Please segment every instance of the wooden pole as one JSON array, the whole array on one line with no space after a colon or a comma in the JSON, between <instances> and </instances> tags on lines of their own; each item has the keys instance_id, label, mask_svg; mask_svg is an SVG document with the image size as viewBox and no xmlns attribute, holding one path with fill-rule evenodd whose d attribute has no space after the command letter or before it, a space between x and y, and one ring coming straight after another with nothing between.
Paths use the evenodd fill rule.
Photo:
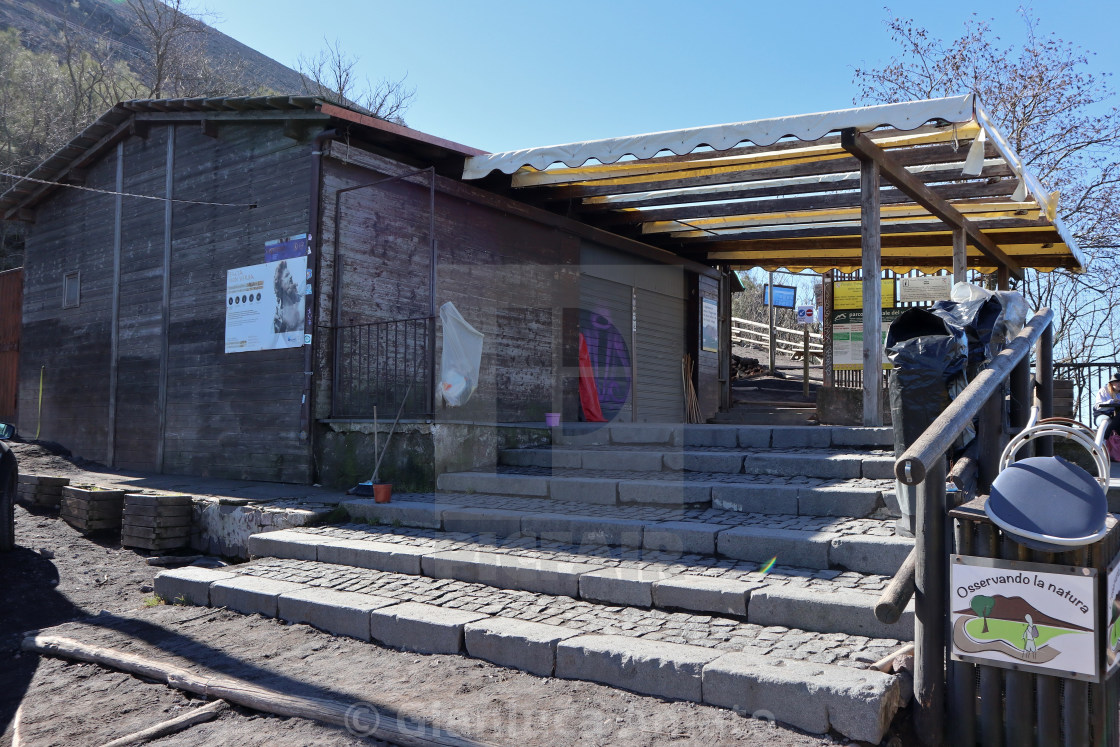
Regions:
<instances>
[{"instance_id":1,"label":"wooden pole","mask_svg":"<svg viewBox=\"0 0 1120 747\"><path fill-rule=\"evenodd\" d=\"M808 325L803 326L803 395L807 400L809 396L810 349L810 335Z\"/></svg>"},{"instance_id":2,"label":"wooden pole","mask_svg":"<svg viewBox=\"0 0 1120 747\"><path fill-rule=\"evenodd\" d=\"M917 491L915 546L916 557L915 588L915 655L914 692L917 732L923 744L935 747L944 744L945 706L945 641L947 549L945 545L945 460L943 456L933 461Z\"/></svg>"},{"instance_id":3,"label":"wooden pole","mask_svg":"<svg viewBox=\"0 0 1120 747\"><path fill-rule=\"evenodd\" d=\"M998 463L1004 447L1003 417L1004 389L1002 384L993 392L980 410L976 438L979 444L978 462L979 470L977 492L982 495L987 494L993 481L998 473Z\"/></svg>"},{"instance_id":4,"label":"wooden pole","mask_svg":"<svg viewBox=\"0 0 1120 747\"><path fill-rule=\"evenodd\" d=\"M971 747L976 744L976 693L975 666L966 662L948 660L949 705L948 720L950 727L950 744ZM966 555L973 554L973 534L976 523L957 519L953 522L955 532L954 543L956 553ZM949 626L948 615L945 627Z\"/></svg>"},{"instance_id":5,"label":"wooden pole","mask_svg":"<svg viewBox=\"0 0 1120 747\"><path fill-rule=\"evenodd\" d=\"M769 271L768 278L768 303L769 339L768 346L769 350L768 361L770 373L773 374L776 368L776 336L775 323L774 300L774 273Z\"/></svg>"},{"instance_id":6,"label":"wooden pole","mask_svg":"<svg viewBox=\"0 0 1120 747\"><path fill-rule=\"evenodd\" d=\"M834 385L833 332L832 318L834 302L833 286L835 274L835 270L829 270L822 278L823 291L822 314L823 378L823 386L829 387Z\"/></svg>"},{"instance_id":7,"label":"wooden pole","mask_svg":"<svg viewBox=\"0 0 1120 747\"><path fill-rule=\"evenodd\" d=\"M1005 266L1000 266L997 270L997 290L1005 291L1009 289L1009 284L1010 270Z\"/></svg>"},{"instance_id":8,"label":"wooden pole","mask_svg":"<svg viewBox=\"0 0 1120 747\"><path fill-rule=\"evenodd\" d=\"M1054 412L1053 405L1053 325L1049 324L1043 330L1036 347L1036 377L1038 388L1037 393L1040 409L1040 418L1052 417ZM1053 456L1053 437L1042 437L1036 440L1036 453L1041 456Z\"/></svg>"},{"instance_id":9,"label":"wooden pole","mask_svg":"<svg viewBox=\"0 0 1120 747\"><path fill-rule=\"evenodd\" d=\"M216 718L230 706L223 700L218 700L145 729L106 743L103 747L125 747L150 741L165 736L183 731L194 725L207 722Z\"/></svg>"},{"instance_id":10,"label":"wooden pole","mask_svg":"<svg viewBox=\"0 0 1120 747\"><path fill-rule=\"evenodd\" d=\"M1002 700L1002 671L994 667L980 666L980 697L979 710L980 744L998 746L1003 744L1004 730ZM979 526L979 538L976 556L997 558L998 539L993 526L985 523Z\"/></svg>"},{"instance_id":11,"label":"wooden pole","mask_svg":"<svg viewBox=\"0 0 1120 747\"><path fill-rule=\"evenodd\" d=\"M861 161L861 241L862 245L863 369L863 426L878 426L882 425L881 406L882 341L881 336L881 246L880 223L880 175L878 162L868 159Z\"/></svg>"},{"instance_id":12,"label":"wooden pole","mask_svg":"<svg viewBox=\"0 0 1120 747\"><path fill-rule=\"evenodd\" d=\"M877 619L886 624L894 624L899 620L907 604L913 595L915 590L916 549L912 549L892 579L882 593L875 606L875 615Z\"/></svg>"},{"instance_id":13,"label":"wooden pole","mask_svg":"<svg viewBox=\"0 0 1120 747\"><path fill-rule=\"evenodd\" d=\"M952 232L953 248L953 283L963 283L967 282L967 258L966 243L967 245L966 233L963 227L954 227Z\"/></svg>"},{"instance_id":14,"label":"wooden pole","mask_svg":"<svg viewBox=\"0 0 1120 747\"><path fill-rule=\"evenodd\" d=\"M357 713L354 708L355 702L293 695L253 684L245 680L218 674L200 675L190 670L125 652L85 643L61 636L37 635L25 637L21 649L31 652L89 662L135 674L195 694L218 698L248 708L281 716L309 718L397 744L421 747L477 747L482 743L435 729L421 728L387 712L378 710L367 704Z\"/></svg>"},{"instance_id":15,"label":"wooden pole","mask_svg":"<svg viewBox=\"0 0 1120 747\"><path fill-rule=\"evenodd\" d=\"M1025 672L1004 671L1005 682L1004 715L1007 745L1030 745L1034 735L1035 719L1032 675ZM1001 545L999 557L1006 560L1028 560L1026 548L1011 540L1004 534Z\"/></svg>"},{"instance_id":16,"label":"wooden pole","mask_svg":"<svg viewBox=\"0 0 1120 747\"><path fill-rule=\"evenodd\" d=\"M1044 747L1059 744L1061 739L1061 724L1059 718L1059 678L1051 676L1035 675L1035 694L1037 718L1036 735L1036 747ZM1033 551L1031 560L1035 562L1051 564L1055 562L1055 554L1043 551Z\"/></svg>"}]
</instances>

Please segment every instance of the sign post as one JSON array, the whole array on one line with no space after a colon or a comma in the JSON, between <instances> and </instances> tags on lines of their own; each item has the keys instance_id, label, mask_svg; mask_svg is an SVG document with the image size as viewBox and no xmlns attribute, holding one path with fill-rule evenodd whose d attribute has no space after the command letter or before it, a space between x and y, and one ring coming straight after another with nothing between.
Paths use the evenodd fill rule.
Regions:
<instances>
[{"instance_id":1,"label":"sign post","mask_svg":"<svg viewBox=\"0 0 1120 747\"><path fill-rule=\"evenodd\" d=\"M810 335L808 326L803 326L803 395L807 400L809 396L809 375ZM815 322L815 307L810 305L802 305L797 307L797 322L803 325L807 325Z\"/></svg>"}]
</instances>

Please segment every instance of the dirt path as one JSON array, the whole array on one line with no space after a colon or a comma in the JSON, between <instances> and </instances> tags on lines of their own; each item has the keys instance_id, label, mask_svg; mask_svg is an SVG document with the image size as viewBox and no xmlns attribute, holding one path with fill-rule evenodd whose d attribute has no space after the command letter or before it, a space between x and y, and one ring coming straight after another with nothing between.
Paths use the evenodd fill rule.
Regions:
<instances>
[{"instance_id":1,"label":"dirt path","mask_svg":"<svg viewBox=\"0 0 1120 747\"><path fill-rule=\"evenodd\" d=\"M538 677L462 657L401 652L259 617L193 607L145 606L157 568L146 565L144 557L111 541L84 538L51 513L17 508L17 550L0 557L0 747L12 744L15 709L20 708L20 747L100 744L172 717L198 704L176 690L104 668L18 653L24 631L62 625L52 631L201 669L207 668L289 690L376 704L423 722L487 742L508 745L683 745L762 744L786 747L846 743L691 703L668 702L588 683ZM374 743L340 729L297 718L285 719L234 708L212 722L154 742L159 745L366 745ZM83 470L58 457L20 445L21 470L75 476Z\"/></svg>"}]
</instances>

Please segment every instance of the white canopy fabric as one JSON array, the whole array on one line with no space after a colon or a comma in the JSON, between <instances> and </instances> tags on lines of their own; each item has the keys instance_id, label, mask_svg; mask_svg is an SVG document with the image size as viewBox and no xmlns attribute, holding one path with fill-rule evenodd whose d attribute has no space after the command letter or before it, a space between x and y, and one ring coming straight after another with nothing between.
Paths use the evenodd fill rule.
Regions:
<instances>
[{"instance_id":1,"label":"white canopy fabric","mask_svg":"<svg viewBox=\"0 0 1120 747\"><path fill-rule=\"evenodd\" d=\"M650 158L666 150L678 155L685 155L704 145L721 152L747 142L762 146L771 145L785 137L795 137L804 141L814 141L830 133L853 127L866 131L882 126L890 126L900 130L912 130L928 122L964 123L973 121L975 95L969 94L964 96L882 105L660 132L639 135L525 149L470 157L465 164L463 179L479 179L496 170L509 175L526 166L541 170L559 162L574 168L593 160L609 165L628 155L640 159Z\"/></svg>"}]
</instances>

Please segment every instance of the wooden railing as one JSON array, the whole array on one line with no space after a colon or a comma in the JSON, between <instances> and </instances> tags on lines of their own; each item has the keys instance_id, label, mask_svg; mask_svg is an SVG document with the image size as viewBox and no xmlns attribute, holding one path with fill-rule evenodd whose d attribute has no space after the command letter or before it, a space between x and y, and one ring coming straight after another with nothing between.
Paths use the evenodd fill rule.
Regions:
<instances>
[{"instance_id":1,"label":"wooden railing","mask_svg":"<svg viewBox=\"0 0 1120 747\"><path fill-rule=\"evenodd\" d=\"M732 345L736 344L755 348L768 353L770 348L771 330L768 324L732 317L731 322L732 326L731 333ZM774 326L775 351L789 357L799 358L805 353L804 333L803 329L793 329ZM823 339L821 334L811 332L809 336L809 355L816 362L823 362Z\"/></svg>"},{"instance_id":2,"label":"wooden railing","mask_svg":"<svg viewBox=\"0 0 1120 747\"><path fill-rule=\"evenodd\" d=\"M923 744L944 745L946 723L954 724L954 743L969 743L967 719L972 707L972 668L948 661L946 623L949 616L947 514L953 506L947 505L947 452L961 434L979 417L974 456L976 493L985 495L996 475L1004 441L1003 420L1005 396L1010 393L1009 421L1013 431L1027 425L1031 403L1030 350L1037 344L1036 387L1042 418L1053 415L1052 310L1043 308L897 460L894 473L902 484L917 486L915 546L910 559L904 563L879 600L875 613L885 622L895 622L911 596L915 597L915 653L914 690L916 730ZM954 681L953 700L946 715L947 679ZM1052 455L1052 443L1041 442L1038 450L1041 455ZM969 704L955 702L967 694Z\"/></svg>"}]
</instances>

